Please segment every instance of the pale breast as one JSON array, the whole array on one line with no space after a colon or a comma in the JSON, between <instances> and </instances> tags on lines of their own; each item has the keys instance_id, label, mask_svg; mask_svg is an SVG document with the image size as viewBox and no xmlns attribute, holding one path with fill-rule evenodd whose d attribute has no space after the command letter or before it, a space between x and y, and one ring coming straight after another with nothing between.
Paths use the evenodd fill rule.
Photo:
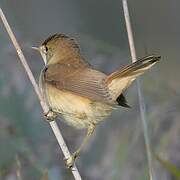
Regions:
<instances>
[{"instance_id":1,"label":"pale breast","mask_svg":"<svg viewBox=\"0 0 180 180\"><path fill-rule=\"evenodd\" d=\"M75 95L75 94L65 91L61 91L51 85L47 85L48 100L50 105L53 110L61 114L67 122L69 124L74 126L78 128L85 128L85 127L87 123L87 116L91 114L92 114L91 103L91 102L89 99Z\"/></svg>"},{"instance_id":2,"label":"pale breast","mask_svg":"<svg viewBox=\"0 0 180 180\"><path fill-rule=\"evenodd\" d=\"M48 100L50 105L53 110L54 111L60 113L68 124L73 126L77 128L87 128L87 126L91 123L97 123L101 121L110 114L113 108L109 105L103 103L97 102L92 102L91 100L66 91L61 91L51 85L47 85Z\"/></svg>"}]
</instances>

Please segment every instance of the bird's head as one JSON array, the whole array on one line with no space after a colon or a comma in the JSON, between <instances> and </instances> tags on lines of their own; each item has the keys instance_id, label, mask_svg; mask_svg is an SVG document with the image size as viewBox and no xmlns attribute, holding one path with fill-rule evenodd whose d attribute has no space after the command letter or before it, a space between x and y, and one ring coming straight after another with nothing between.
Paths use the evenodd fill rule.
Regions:
<instances>
[{"instance_id":1,"label":"bird's head","mask_svg":"<svg viewBox=\"0 0 180 180\"><path fill-rule=\"evenodd\" d=\"M80 50L78 45L75 41L75 40L66 35L62 34L54 34L46 39L39 47L31 47L34 49L39 51L44 61L45 65L50 64L54 64L60 62L61 62L65 63L67 59L68 60L70 59L79 58L80 56Z\"/></svg>"}]
</instances>

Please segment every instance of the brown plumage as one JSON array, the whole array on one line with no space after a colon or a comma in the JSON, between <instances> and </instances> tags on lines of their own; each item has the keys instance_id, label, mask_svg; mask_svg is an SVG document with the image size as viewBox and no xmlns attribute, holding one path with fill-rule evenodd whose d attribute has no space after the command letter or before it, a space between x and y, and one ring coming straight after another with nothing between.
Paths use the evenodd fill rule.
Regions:
<instances>
[{"instance_id":1,"label":"brown plumage","mask_svg":"<svg viewBox=\"0 0 180 180\"><path fill-rule=\"evenodd\" d=\"M65 121L69 124L77 128L87 128L87 135L84 141L78 150L66 162L69 168L79 154L82 147L93 132L96 125L110 115L113 109L117 108L120 106L129 107L125 98L122 94L136 78L160 60L160 57L152 56L147 56L123 68L120 68L108 75L105 74L95 69L85 61L81 54L79 47L73 39L65 35L59 34L55 34L44 41L44 42L39 49L42 56L46 64L40 75L40 88L47 103L54 113L62 115Z\"/></svg>"}]
</instances>

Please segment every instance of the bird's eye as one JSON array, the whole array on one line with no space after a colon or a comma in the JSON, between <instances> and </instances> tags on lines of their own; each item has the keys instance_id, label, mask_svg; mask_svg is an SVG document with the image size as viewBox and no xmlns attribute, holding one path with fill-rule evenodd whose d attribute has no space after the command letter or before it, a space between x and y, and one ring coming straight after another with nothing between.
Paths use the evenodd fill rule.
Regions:
<instances>
[{"instance_id":1,"label":"bird's eye","mask_svg":"<svg viewBox=\"0 0 180 180\"><path fill-rule=\"evenodd\" d=\"M45 51L47 52L48 51L48 47L46 45L45 47Z\"/></svg>"}]
</instances>

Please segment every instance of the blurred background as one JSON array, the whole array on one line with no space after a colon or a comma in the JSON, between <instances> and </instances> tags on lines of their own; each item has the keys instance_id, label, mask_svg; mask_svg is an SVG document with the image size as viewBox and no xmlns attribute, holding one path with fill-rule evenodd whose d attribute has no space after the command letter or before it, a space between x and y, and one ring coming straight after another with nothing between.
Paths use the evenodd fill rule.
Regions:
<instances>
[{"instance_id":1,"label":"blurred background","mask_svg":"<svg viewBox=\"0 0 180 180\"><path fill-rule=\"evenodd\" d=\"M153 151L161 158L161 163L153 157L153 164L157 180L172 180L179 179L165 166L169 165L180 169L180 89L180 62L179 58L180 42L180 1L176 0L141 0L137 1L129 0L129 7L138 57L142 57L148 54L162 55L162 61L141 77L141 83L146 104L149 133ZM25 1L21 0L1 0L0 4L23 50L37 81L41 70L43 66L43 62L39 54L31 49L31 46L37 46L49 36L55 33L64 33L73 37L79 42L82 52L88 61L98 69L108 73L119 67L131 62L121 0L68 0L38 0ZM36 95L2 24L0 22L0 180L35 180L44 179L42 174L48 174L49 180L69 180L73 179L71 172L65 168L62 153L48 123L44 121L42 112ZM148 180L148 167L138 103L136 84L134 83L125 93L128 101L132 108L130 109L121 108L117 110L105 121L98 126L94 135L77 161L77 165L83 178L87 180ZM83 139L85 132L76 130L64 124L62 120L57 120L59 126L71 152L77 148ZM21 179L16 178L18 171L21 175Z\"/></svg>"}]
</instances>

